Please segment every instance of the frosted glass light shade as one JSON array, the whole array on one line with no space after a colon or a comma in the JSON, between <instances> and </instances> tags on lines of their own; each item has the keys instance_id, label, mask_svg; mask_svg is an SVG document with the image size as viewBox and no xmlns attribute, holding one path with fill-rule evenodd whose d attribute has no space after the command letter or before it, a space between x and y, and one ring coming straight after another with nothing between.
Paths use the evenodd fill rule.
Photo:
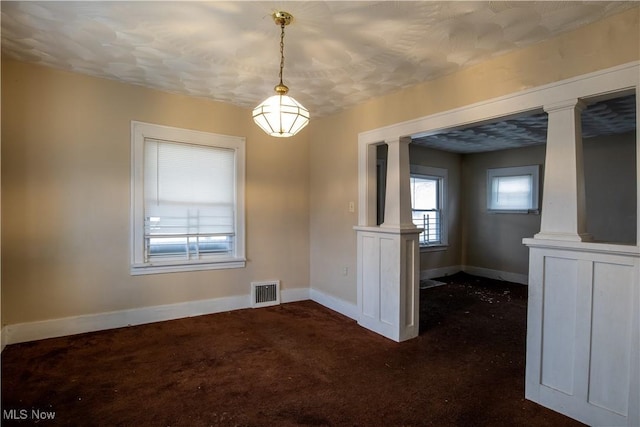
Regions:
<instances>
[{"instance_id":1,"label":"frosted glass light shade","mask_svg":"<svg viewBox=\"0 0 640 427\"><path fill-rule=\"evenodd\" d=\"M256 107L253 111L253 118L256 124L268 134L277 137L289 137L295 135L308 124L310 115L308 110L299 103L293 98L287 95L273 95Z\"/></svg>"}]
</instances>

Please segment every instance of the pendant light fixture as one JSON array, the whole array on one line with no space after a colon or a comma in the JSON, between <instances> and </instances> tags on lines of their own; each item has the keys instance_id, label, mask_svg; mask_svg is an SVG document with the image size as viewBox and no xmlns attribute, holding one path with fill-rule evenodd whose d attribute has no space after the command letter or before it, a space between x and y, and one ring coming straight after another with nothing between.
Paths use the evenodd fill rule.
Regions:
<instances>
[{"instance_id":1,"label":"pendant light fixture","mask_svg":"<svg viewBox=\"0 0 640 427\"><path fill-rule=\"evenodd\" d=\"M285 26L290 24L293 19L292 15L283 11L273 12L274 22L281 27L280 46L280 61L279 84L274 87L276 94L268 98L259 105L253 111L253 118L257 125L265 131L269 135L277 137L289 137L294 135L307 125L309 121L309 111L293 98L287 95L289 88L284 84L282 79L284 64L284 30Z\"/></svg>"}]
</instances>

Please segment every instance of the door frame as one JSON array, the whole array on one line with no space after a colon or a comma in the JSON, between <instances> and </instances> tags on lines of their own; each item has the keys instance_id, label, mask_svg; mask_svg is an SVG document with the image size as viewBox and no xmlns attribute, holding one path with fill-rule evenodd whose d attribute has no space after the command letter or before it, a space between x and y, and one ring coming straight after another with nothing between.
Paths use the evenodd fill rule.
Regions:
<instances>
[{"instance_id":1,"label":"door frame","mask_svg":"<svg viewBox=\"0 0 640 427\"><path fill-rule=\"evenodd\" d=\"M435 114L363 132L358 135L358 182L359 200L358 227L376 227L376 146L390 140L401 138L415 138L471 125L483 123L543 110L545 106L576 100L594 101L615 94L636 92L636 122L640 125L640 60L579 76ZM541 378L535 377L540 371L540 366L532 366L532 360L540 360L545 354L538 341L528 336L541 329L544 314L543 309L531 309L541 305L541 289L530 289L529 313L527 332L527 355L538 355L534 358L527 357L525 397L538 403L588 424L597 424L607 417L606 408L599 408L589 401L590 378L587 371L583 390L573 395L547 393L545 399L540 399L540 389L545 387ZM640 278L638 273L629 284L632 296L629 343L630 361L640 361ZM626 247L623 252L633 259L640 259L640 131L637 125L636 135L637 223L636 245ZM637 402L640 397L640 364L631 362L629 368L630 381L627 396L629 403ZM597 250L605 256L618 250L617 245L602 245L578 242L562 248L574 253ZM623 418L629 426L640 425L640 408L635 404L628 404L628 413ZM545 264L530 261L529 279L533 278L537 285L545 286L541 271ZM358 287L363 281L362 276L368 272L358 271ZM524 239L529 246L541 243L531 239ZM360 288L358 294L358 306L362 305ZM413 313L417 320L419 312ZM638 261L631 261L635 266Z\"/></svg>"}]
</instances>

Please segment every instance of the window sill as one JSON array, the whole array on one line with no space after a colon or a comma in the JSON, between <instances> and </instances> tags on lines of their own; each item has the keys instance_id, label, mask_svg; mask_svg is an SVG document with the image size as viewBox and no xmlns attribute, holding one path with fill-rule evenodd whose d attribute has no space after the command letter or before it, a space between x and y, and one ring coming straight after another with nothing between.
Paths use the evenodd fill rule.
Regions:
<instances>
[{"instance_id":1,"label":"window sill","mask_svg":"<svg viewBox=\"0 0 640 427\"><path fill-rule=\"evenodd\" d=\"M171 263L167 262L163 263L145 264L135 264L131 266L130 273L132 275L158 274L167 273L186 272L208 270L228 269L239 268L244 268L246 264L246 259L242 258L234 258L223 261L204 261L188 263Z\"/></svg>"},{"instance_id":2,"label":"window sill","mask_svg":"<svg viewBox=\"0 0 640 427\"><path fill-rule=\"evenodd\" d=\"M501 210L489 209L486 211L490 214L526 214L539 215L540 211L536 209L528 210Z\"/></svg>"},{"instance_id":3,"label":"window sill","mask_svg":"<svg viewBox=\"0 0 640 427\"><path fill-rule=\"evenodd\" d=\"M433 252L444 251L448 249L448 244L442 244L442 245L422 246L420 246L420 252Z\"/></svg>"}]
</instances>

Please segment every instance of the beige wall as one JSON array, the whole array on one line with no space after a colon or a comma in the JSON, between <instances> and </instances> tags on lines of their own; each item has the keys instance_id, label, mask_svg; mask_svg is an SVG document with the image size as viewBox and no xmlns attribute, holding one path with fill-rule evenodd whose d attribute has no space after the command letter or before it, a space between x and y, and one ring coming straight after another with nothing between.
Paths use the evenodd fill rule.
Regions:
<instances>
[{"instance_id":1,"label":"beige wall","mask_svg":"<svg viewBox=\"0 0 640 427\"><path fill-rule=\"evenodd\" d=\"M2 157L2 136L0 131L0 351L4 350L5 342L5 337L1 330L3 325L2 320L2 288L2 247L1 243L2 235L2 229L1 225L2 219L2 175L1 171ZM0 122L1 124L2 111L1 102L0 105ZM0 100L2 95L2 89L0 84ZM1 66L0 69L0 80L1 82L2 75Z\"/></svg>"},{"instance_id":2,"label":"beige wall","mask_svg":"<svg viewBox=\"0 0 640 427\"><path fill-rule=\"evenodd\" d=\"M223 104L45 68L4 59L2 63L2 280L3 324L9 324L205 299L249 294L251 281L281 279L283 289L307 288L309 284L309 213L308 130L287 141L268 137L253 124L249 111ZM130 120L246 137L247 172L246 181L247 267L242 269L149 275L132 277L129 273L130 181Z\"/></svg>"},{"instance_id":3,"label":"beige wall","mask_svg":"<svg viewBox=\"0 0 640 427\"><path fill-rule=\"evenodd\" d=\"M353 304L356 304L356 277L351 268L349 276L341 276L342 265L354 266L356 261L356 238L352 227L357 224L357 215L346 213L346 201L358 199L357 178L357 147L358 133L456 108L474 103L640 59L640 33L639 26L640 8L635 8L621 14L613 16L602 21L562 35L552 40L472 66L453 74L377 98L335 115L314 121L310 139L311 242L311 287Z\"/></svg>"},{"instance_id":4,"label":"beige wall","mask_svg":"<svg viewBox=\"0 0 640 427\"><path fill-rule=\"evenodd\" d=\"M252 124L249 111L227 105L4 60L2 64L2 324L9 324L235 295L246 295L252 280L280 279L284 289L310 286L319 291L354 304L356 300L356 239L352 227L357 224L357 212L349 212L349 202L358 202L357 141L358 133L640 59L638 20L640 7L552 40L368 102L330 117L316 119L298 136L284 141L267 137ZM246 269L140 276L129 276L130 120L141 121L247 137L247 265Z\"/></svg>"},{"instance_id":5,"label":"beige wall","mask_svg":"<svg viewBox=\"0 0 640 427\"><path fill-rule=\"evenodd\" d=\"M545 145L538 146L476 154L465 155L462 162L463 166L463 237L465 252L462 261L463 265L525 275L528 275L528 248L522 244L522 238L530 238L540 231L540 214L487 213L487 169L492 168L537 165L541 165L540 174L544 175ZM540 182L540 202L543 196L541 175Z\"/></svg>"},{"instance_id":6,"label":"beige wall","mask_svg":"<svg viewBox=\"0 0 640 427\"><path fill-rule=\"evenodd\" d=\"M637 229L637 179L639 175L636 169L636 132L630 132L621 135L592 138L584 140L584 159L587 232L591 234L596 241L601 241L626 244L636 244Z\"/></svg>"}]
</instances>

